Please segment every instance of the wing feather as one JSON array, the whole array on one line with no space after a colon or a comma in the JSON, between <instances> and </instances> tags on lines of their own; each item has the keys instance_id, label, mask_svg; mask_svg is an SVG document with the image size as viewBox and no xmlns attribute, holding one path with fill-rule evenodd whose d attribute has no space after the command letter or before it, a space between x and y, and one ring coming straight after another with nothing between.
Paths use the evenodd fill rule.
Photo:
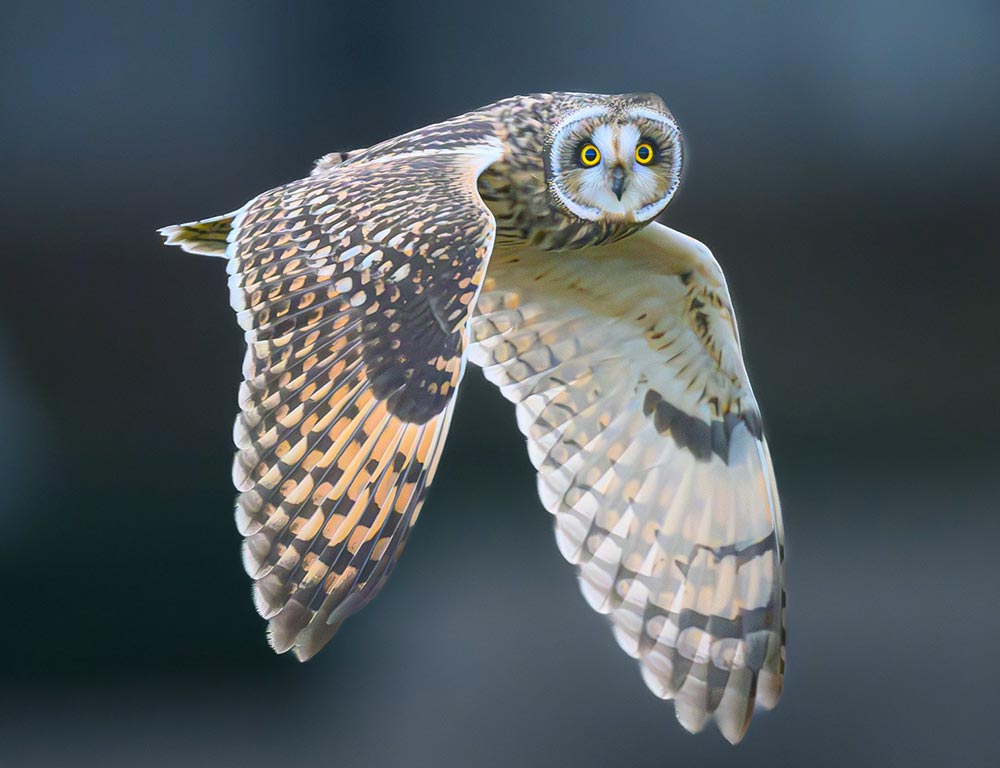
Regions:
<instances>
[{"instance_id":1,"label":"wing feather","mask_svg":"<svg viewBox=\"0 0 1000 768\"><path fill-rule=\"evenodd\" d=\"M690 731L700 731L713 715L726 738L735 743L744 734L755 699L768 708L777 702L784 665L782 530L773 474L756 404L743 365L731 304L720 269L705 247L656 223L620 243L572 252L497 251L474 318L470 357L516 406L518 424L526 436L543 504L554 515L557 544L565 557L577 566L583 595L594 609L610 616L616 640L627 653L639 659L644 680L657 695L674 700L678 719Z\"/></svg>"}]
</instances>

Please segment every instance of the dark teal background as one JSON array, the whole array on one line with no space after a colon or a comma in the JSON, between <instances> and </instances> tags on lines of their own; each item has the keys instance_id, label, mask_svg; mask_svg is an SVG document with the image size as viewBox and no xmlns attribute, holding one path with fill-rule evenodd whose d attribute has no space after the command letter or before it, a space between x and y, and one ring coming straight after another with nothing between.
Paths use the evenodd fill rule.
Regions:
<instances>
[{"instance_id":1,"label":"dark teal background","mask_svg":"<svg viewBox=\"0 0 1000 768\"><path fill-rule=\"evenodd\" d=\"M0 20L0 598L0 765L191 766L990 766L997 760L999 451L997 289L1000 282L1000 6L990 2L682 3L573 2L5 3ZM745 741L734 750L713 730L695 738L683 732L583 600L553 541L511 407L470 369L435 486L400 566L384 593L307 666L270 653L252 606L231 515L230 440L243 348L228 301L223 262L160 247L156 227L230 211L260 191L303 175L326 152L363 146L512 94L555 89L658 92L673 110L687 137L686 181L662 220L712 246L729 277L782 491L787 533L789 671L778 710L756 716Z\"/></svg>"}]
</instances>

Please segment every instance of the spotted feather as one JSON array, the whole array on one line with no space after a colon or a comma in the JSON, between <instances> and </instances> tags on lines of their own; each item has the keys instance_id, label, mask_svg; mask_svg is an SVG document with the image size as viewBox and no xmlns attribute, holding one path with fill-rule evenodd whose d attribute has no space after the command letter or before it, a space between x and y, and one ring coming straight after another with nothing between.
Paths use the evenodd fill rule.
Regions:
<instances>
[{"instance_id":1,"label":"spotted feather","mask_svg":"<svg viewBox=\"0 0 1000 768\"><path fill-rule=\"evenodd\" d=\"M233 215L166 229L167 241L197 252L218 254L219 230L226 224L230 297L248 343L234 436L238 448L232 478L238 490L237 525L244 537L244 566L254 581L255 607L269 622L269 639L275 650L307 659L326 643L346 617L360 609L380 589L402 550L440 456L464 362L469 317L492 247L496 223L475 189L478 176L500 153L494 139L472 130L450 146L389 156L362 151L321 160L318 173L256 197Z\"/></svg>"}]
</instances>

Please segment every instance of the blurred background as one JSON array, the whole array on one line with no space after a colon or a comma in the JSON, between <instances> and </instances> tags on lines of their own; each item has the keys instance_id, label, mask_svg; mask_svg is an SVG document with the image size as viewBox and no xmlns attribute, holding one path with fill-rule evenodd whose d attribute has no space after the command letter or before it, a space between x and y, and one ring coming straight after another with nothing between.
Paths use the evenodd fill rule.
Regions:
<instances>
[{"instance_id":1,"label":"blurred background","mask_svg":"<svg viewBox=\"0 0 1000 768\"><path fill-rule=\"evenodd\" d=\"M998 663L998 343L993 324L998 283L1000 6L991 2L679 3L596 0L477 3L235 2L5 3L0 31L0 409L0 600L0 765L431 766L995 765L1000 745L994 725ZM789 650L785 695L777 711L757 715L743 744L732 749L714 729L687 736L583 600L556 548L511 406L470 369L439 476L397 573L378 599L307 666L271 654L251 602L232 519L231 428L244 348L228 302L224 263L161 247L156 227L233 210L256 193L303 175L326 152L363 146L513 94L543 90L652 91L662 94L686 132L686 180L663 221L710 244L723 265L739 312L749 366L768 428L786 517Z\"/></svg>"}]
</instances>

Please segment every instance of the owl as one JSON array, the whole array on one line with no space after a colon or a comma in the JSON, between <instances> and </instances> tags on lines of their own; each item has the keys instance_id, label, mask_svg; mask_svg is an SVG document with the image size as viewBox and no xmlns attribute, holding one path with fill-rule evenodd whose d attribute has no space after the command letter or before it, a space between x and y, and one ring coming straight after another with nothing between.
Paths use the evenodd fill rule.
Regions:
<instances>
[{"instance_id":1,"label":"owl","mask_svg":"<svg viewBox=\"0 0 1000 768\"><path fill-rule=\"evenodd\" d=\"M513 402L560 552L577 570L582 594L593 609L608 616L619 646L638 660L644 681L658 697L673 700L680 724L696 733L712 718L733 744L744 736L755 703L772 709L780 696L784 666L783 530L773 470L756 401L743 362L735 317L723 273L706 246L655 221L678 189L683 157L679 126L658 96L553 93L513 97L363 149L326 155L308 177L260 194L232 213L160 230L169 245L226 259L230 297L247 344L235 430L236 523L244 538L243 561L273 648L307 660L380 591L402 552L435 474L466 365L470 360Z\"/></svg>"}]
</instances>

